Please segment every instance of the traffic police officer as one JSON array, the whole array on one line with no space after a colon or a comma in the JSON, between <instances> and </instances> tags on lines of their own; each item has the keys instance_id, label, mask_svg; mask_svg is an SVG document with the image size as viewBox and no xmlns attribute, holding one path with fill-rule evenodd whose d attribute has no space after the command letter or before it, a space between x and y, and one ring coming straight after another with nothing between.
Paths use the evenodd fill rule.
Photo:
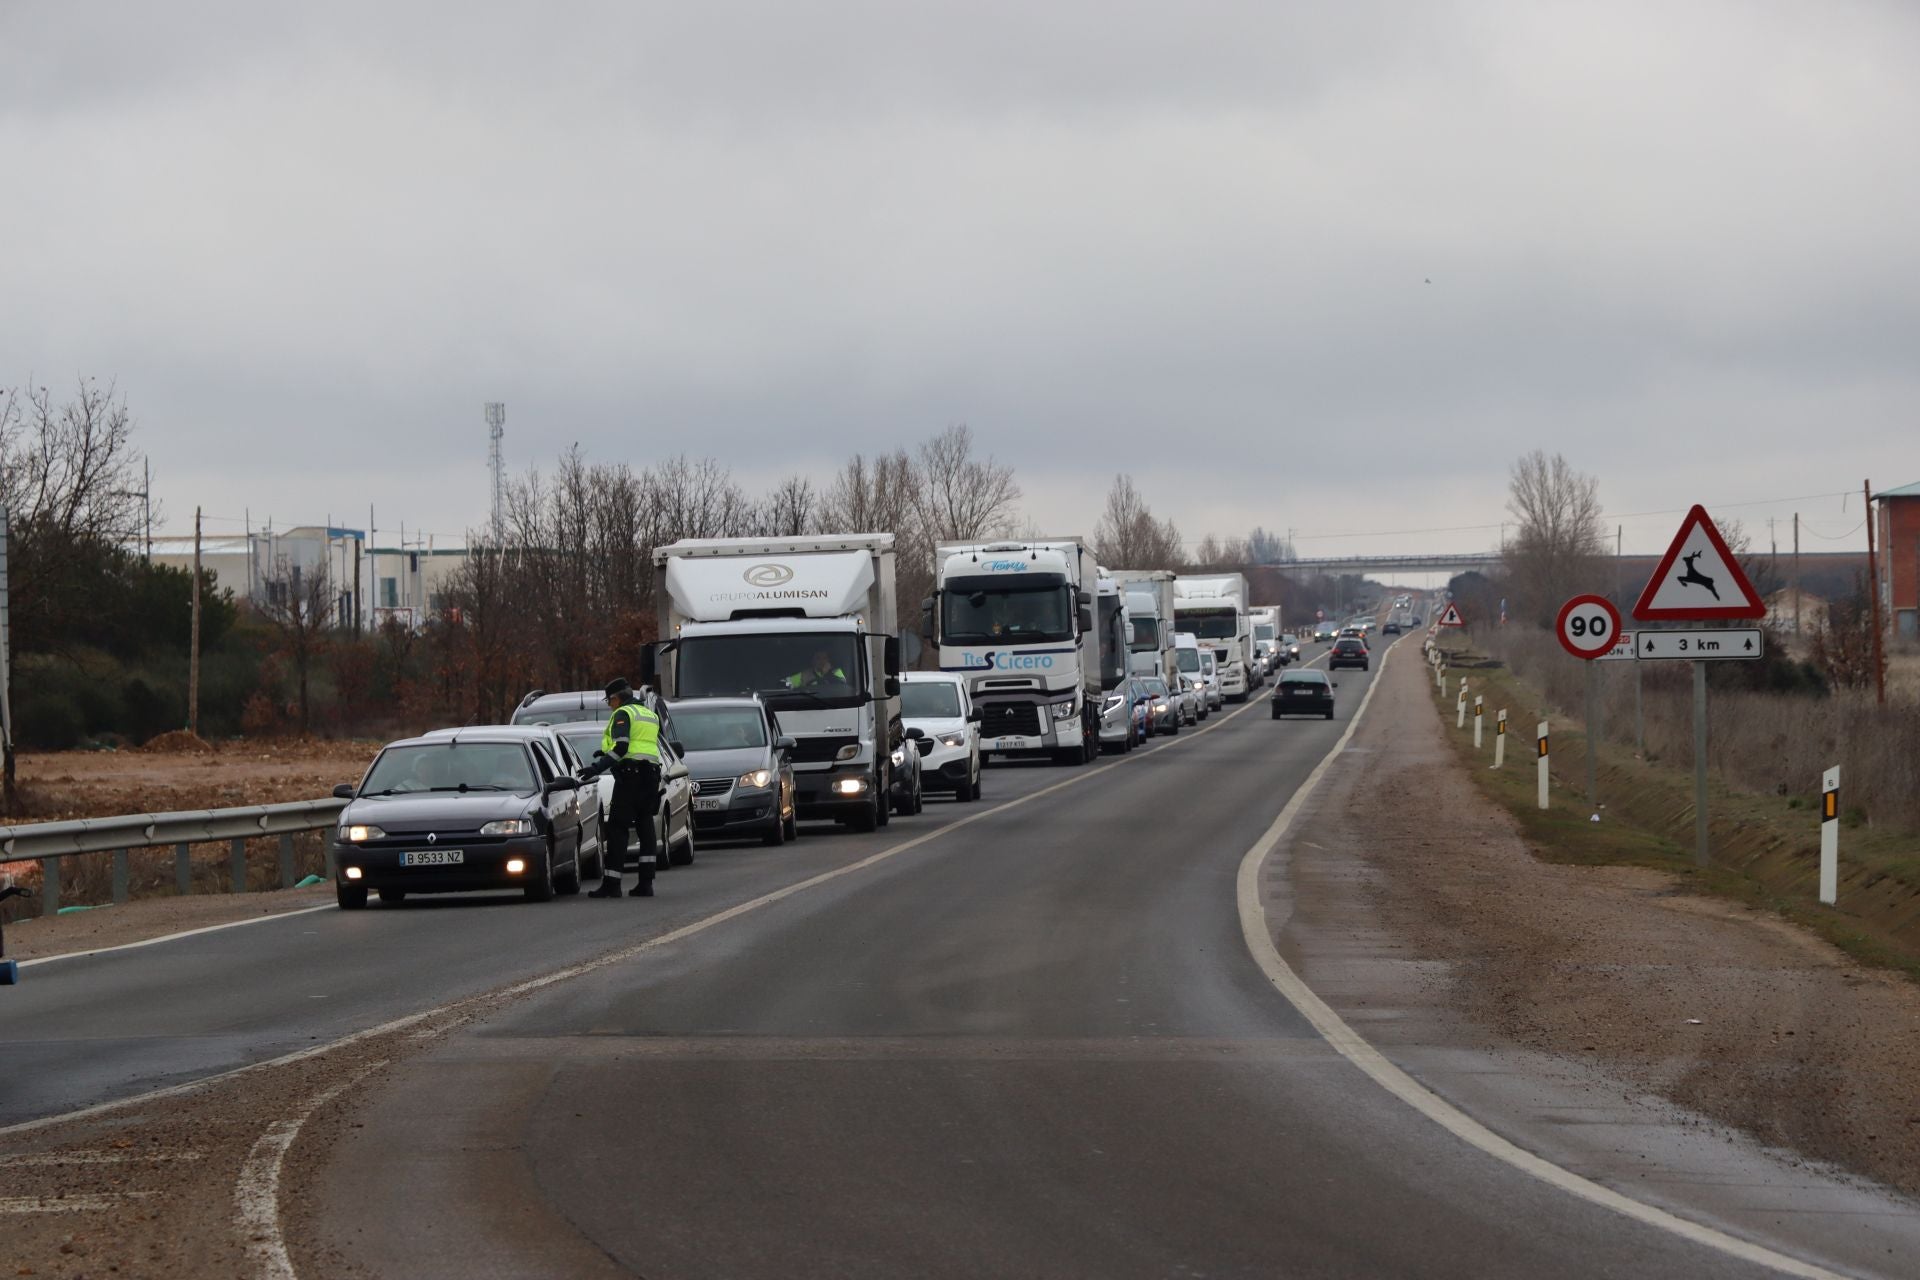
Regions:
<instances>
[{"instance_id":1,"label":"traffic police officer","mask_svg":"<svg viewBox=\"0 0 1920 1280\"><path fill-rule=\"evenodd\" d=\"M600 898L621 898L621 873L630 834L637 828L640 843L636 897L652 896L654 871L658 854L654 820L658 805L662 773L659 743L660 725L658 714L637 699L628 680L618 678L606 687L606 701L612 710L601 747L583 775L590 777L611 769L615 781L603 839L603 880L588 896Z\"/></svg>"}]
</instances>

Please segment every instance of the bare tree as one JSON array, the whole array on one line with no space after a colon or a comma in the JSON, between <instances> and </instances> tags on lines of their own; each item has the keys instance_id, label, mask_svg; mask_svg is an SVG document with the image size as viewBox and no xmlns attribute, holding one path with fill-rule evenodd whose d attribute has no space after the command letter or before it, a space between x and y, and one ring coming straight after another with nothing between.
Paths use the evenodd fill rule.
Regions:
<instances>
[{"instance_id":1,"label":"bare tree","mask_svg":"<svg viewBox=\"0 0 1920 1280\"><path fill-rule=\"evenodd\" d=\"M1021 492L1011 467L989 458L976 458L971 428L965 424L954 424L922 444L918 452L921 521L932 541L974 540L995 535L1012 520Z\"/></svg>"},{"instance_id":2,"label":"bare tree","mask_svg":"<svg viewBox=\"0 0 1920 1280\"><path fill-rule=\"evenodd\" d=\"M1297 558L1292 542L1257 525L1248 535L1247 542L1248 560L1250 564L1265 565L1285 563Z\"/></svg>"},{"instance_id":3,"label":"bare tree","mask_svg":"<svg viewBox=\"0 0 1920 1280\"><path fill-rule=\"evenodd\" d=\"M1574 469L1563 456L1535 450L1516 461L1511 468L1508 507L1519 527L1502 551L1512 583L1515 612L1548 626L1564 597L1602 580L1598 561L1605 547L1597 480Z\"/></svg>"},{"instance_id":4,"label":"bare tree","mask_svg":"<svg viewBox=\"0 0 1920 1280\"><path fill-rule=\"evenodd\" d=\"M1197 567L1210 568L1219 566L1222 562L1223 556L1222 545L1215 535L1209 532L1201 540L1194 551L1193 562Z\"/></svg>"},{"instance_id":5,"label":"bare tree","mask_svg":"<svg viewBox=\"0 0 1920 1280\"><path fill-rule=\"evenodd\" d=\"M1175 568L1184 564L1178 530L1172 521L1156 519L1129 475L1116 475L1108 494L1102 516L1096 525L1094 540L1102 562L1111 567L1146 569Z\"/></svg>"},{"instance_id":6,"label":"bare tree","mask_svg":"<svg viewBox=\"0 0 1920 1280\"><path fill-rule=\"evenodd\" d=\"M257 604L258 613L274 630L282 654L293 669L296 681L299 729L304 735L311 726L310 676L327 646L333 628L335 603L324 564L307 571L281 555L264 580L264 599Z\"/></svg>"},{"instance_id":7,"label":"bare tree","mask_svg":"<svg viewBox=\"0 0 1920 1280\"><path fill-rule=\"evenodd\" d=\"M779 482L761 505L757 521L763 534L772 537L797 537L813 532L816 518L820 505L820 495L808 478L793 474Z\"/></svg>"}]
</instances>

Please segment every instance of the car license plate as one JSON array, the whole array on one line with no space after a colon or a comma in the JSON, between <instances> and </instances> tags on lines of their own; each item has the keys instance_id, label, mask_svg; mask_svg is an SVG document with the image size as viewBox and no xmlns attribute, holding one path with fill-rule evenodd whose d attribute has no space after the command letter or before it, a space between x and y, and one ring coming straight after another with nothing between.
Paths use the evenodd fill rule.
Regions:
<instances>
[{"instance_id":1,"label":"car license plate","mask_svg":"<svg viewBox=\"0 0 1920 1280\"><path fill-rule=\"evenodd\" d=\"M1020 737L1004 737L994 740L992 749L1005 750L1022 749L1026 744L1027 740Z\"/></svg>"},{"instance_id":2,"label":"car license plate","mask_svg":"<svg viewBox=\"0 0 1920 1280\"><path fill-rule=\"evenodd\" d=\"M464 863L464 852L460 850L419 850L417 851L403 851L400 855L400 864L404 867L410 867L440 865L455 865Z\"/></svg>"},{"instance_id":3,"label":"car license plate","mask_svg":"<svg viewBox=\"0 0 1920 1280\"><path fill-rule=\"evenodd\" d=\"M724 809L727 802L724 797L696 797L692 802L693 808L697 811L715 811Z\"/></svg>"},{"instance_id":4,"label":"car license plate","mask_svg":"<svg viewBox=\"0 0 1920 1280\"><path fill-rule=\"evenodd\" d=\"M1308 697L1313 696L1312 690L1305 688L1294 688L1289 690L1290 695L1298 697L1306 696Z\"/></svg>"}]
</instances>

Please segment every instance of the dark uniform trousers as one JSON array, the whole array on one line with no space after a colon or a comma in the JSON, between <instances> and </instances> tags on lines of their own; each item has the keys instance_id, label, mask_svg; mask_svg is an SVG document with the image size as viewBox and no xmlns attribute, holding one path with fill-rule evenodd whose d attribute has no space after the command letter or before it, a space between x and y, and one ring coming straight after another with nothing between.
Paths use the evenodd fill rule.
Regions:
<instances>
[{"instance_id":1,"label":"dark uniform trousers","mask_svg":"<svg viewBox=\"0 0 1920 1280\"><path fill-rule=\"evenodd\" d=\"M659 856L654 819L658 809L661 775L659 764L652 761L623 761L613 767L614 786L607 820L605 866L608 875L617 875L624 867L630 834L637 830L639 839L639 861L625 869L637 871L643 880L652 874Z\"/></svg>"}]
</instances>

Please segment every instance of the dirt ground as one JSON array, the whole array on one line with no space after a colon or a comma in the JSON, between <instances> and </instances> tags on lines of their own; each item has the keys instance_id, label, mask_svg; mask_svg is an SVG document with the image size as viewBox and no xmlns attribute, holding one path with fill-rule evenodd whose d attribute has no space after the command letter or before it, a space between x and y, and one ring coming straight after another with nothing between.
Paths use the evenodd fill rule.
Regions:
<instances>
[{"instance_id":1,"label":"dirt ground","mask_svg":"<svg viewBox=\"0 0 1920 1280\"><path fill-rule=\"evenodd\" d=\"M331 883L307 888L244 894L217 893L138 900L116 906L56 916L22 919L4 926L7 958L22 960L112 947L194 929L276 915L292 910L332 904L335 899Z\"/></svg>"},{"instance_id":2,"label":"dirt ground","mask_svg":"<svg viewBox=\"0 0 1920 1280\"><path fill-rule=\"evenodd\" d=\"M381 746L375 742L304 740L221 744L209 752L128 750L91 752L25 753L18 758L17 775L28 813L12 821L36 822L281 802L327 796L338 782L356 782Z\"/></svg>"},{"instance_id":3,"label":"dirt ground","mask_svg":"<svg viewBox=\"0 0 1920 1280\"><path fill-rule=\"evenodd\" d=\"M1383 927L1425 965L1428 998L1496 1038L1580 1062L1782 1147L1868 1175L1911 1194L1920 1190L1920 986L1887 972L1867 970L1824 942L1771 916L1685 891L1674 877L1643 869L1560 865L1535 858L1509 815L1482 796L1452 751L1427 692L1425 669L1416 658L1387 664L1368 716L1351 742L1369 766L1334 770L1297 838L1363 864L1342 882L1361 885Z\"/></svg>"}]
</instances>

